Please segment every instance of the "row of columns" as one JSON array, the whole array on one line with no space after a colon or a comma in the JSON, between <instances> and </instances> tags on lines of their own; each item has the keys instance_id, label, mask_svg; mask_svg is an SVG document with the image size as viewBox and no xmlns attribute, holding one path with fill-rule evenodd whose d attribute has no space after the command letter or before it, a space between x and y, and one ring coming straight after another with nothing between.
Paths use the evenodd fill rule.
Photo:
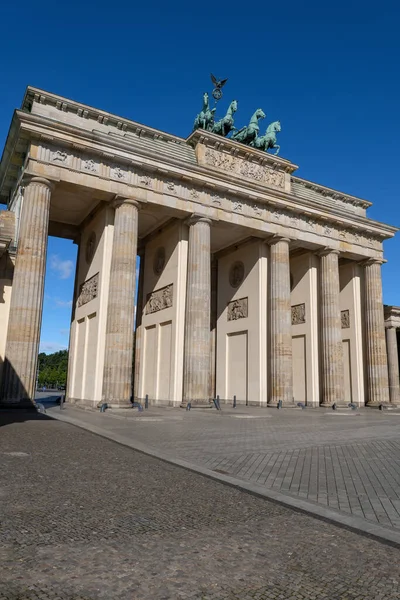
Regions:
<instances>
[{"instance_id":1,"label":"row of columns","mask_svg":"<svg viewBox=\"0 0 400 600\"><path fill-rule=\"evenodd\" d=\"M42 307L50 201L52 184L45 179L34 177L26 187L23 208L18 252L15 265L4 373L3 402L31 401L34 396ZM115 201L114 237L112 254L106 332L103 398L112 404L127 407L130 403L132 385L134 330L134 307L139 203L130 199L120 198ZM200 215L189 220L189 238L184 356L184 403L202 404L208 401L211 365L210 325L211 273L210 220ZM275 236L270 242L271 392L270 403L293 403L291 321L289 239ZM327 406L343 401L343 359L342 350L338 250L325 249L321 254L320 298L322 361L322 404ZM381 281L381 260L370 260L365 263L365 310L366 356L369 398L369 404L378 404L389 401L389 392Z\"/></svg>"}]
</instances>

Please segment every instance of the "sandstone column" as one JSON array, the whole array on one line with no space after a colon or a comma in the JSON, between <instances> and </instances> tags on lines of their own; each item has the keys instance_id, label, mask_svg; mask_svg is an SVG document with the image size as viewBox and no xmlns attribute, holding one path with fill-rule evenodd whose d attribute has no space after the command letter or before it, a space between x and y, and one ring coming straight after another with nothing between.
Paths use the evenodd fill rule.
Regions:
<instances>
[{"instance_id":1,"label":"sandstone column","mask_svg":"<svg viewBox=\"0 0 400 600\"><path fill-rule=\"evenodd\" d=\"M209 397L214 397L216 386L216 338L217 316L217 303L218 281L218 261L213 255L211 262L211 301L210 308L211 312L210 323L210 387Z\"/></svg>"},{"instance_id":2,"label":"sandstone column","mask_svg":"<svg viewBox=\"0 0 400 600\"><path fill-rule=\"evenodd\" d=\"M321 359L322 406L331 406L335 403L344 404L343 363L343 353L341 323L340 296L339 269L339 251L328 248L319 253L321 257L320 270L320 309L321 319L320 323L321 329Z\"/></svg>"},{"instance_id":3,"label":"sandstone column","mask_svg":"<svg viewBox=\"0 0 400 600\"><path fill-rule=\"evenodd\" d=\"M368 405L379 405L380 403L389 402L389 389L387 356L385 338L383 305L382 294L381 265L383 261L375 259L367 261L364 267L365 281L365 329L367 373L367 401Z\"/></svg>"},{"instance_id":4,"label":"sandstone column","mask_svg":"<svg viewBox=\"0 0 400 600\"><path fill-rule=\"evenodd\" d=\"M25 189L17 254L14 272L4 367L4 381L2 403L7 405L32 406L35 393L37 361L42 313L50 201L52 186L51 181L38 177L32 177Z\"/></svg>"},{"instance_id":5,"label":"sandstone column","mask_svg":"<svg viewBox=\"0 0 400 600\"><path fill-rule=\"evenodd\" d=\"M143 360L142 353L142 317L144 300L143 296L144 292L144 277L145 255L145 251L142 251L140 255L140 262L138 284L138 289L136 311L135 345L135 360L134 383L134 396L135 400L140 401L139 396L139 382L141 361Z\"/></svg>"},{"instance_id":6,"label":"sandstone column","mask_svg":"<svg viewBox=\"0 0 400 600\"><path fill-rule=\"evenodd\" d=\"M194 405L208 404L209 400L210 370L210 298L211 294L210 241L210 231L211 221L205 217L195 216L189 221L189 237L186 308L184 356L184 379L183 402L184 407L189 401Z\"/></svg>"},{"instance_id":7,"label":"sandstone column","mask_svg":"<svg viewBox=\"0 0 400 600\"><path fill-rule=\"evenodd\" d=\"M289 239L277 237L270 242L270 313L271 319L270 323L271 335L271 391L269 404L275 405L281 400L283 405L293 405L292 343L291 320L291 295L290 284Z\"/></svg>"},{"instance_id":8,"label":"sandstone column","mask_svg":"<svg viewBox=\"0 0 400 600\"><path fill-rule=\"evenodd\" d=\"M389 392L390 402L394 404L398 403L400 399L399 378L398 350L397 337L397 332L395 327L386 327L386 336L387 348L388 364L389 386Z\"/></svg>"},{"instance_id":9,"label":"sandstone column","mask_svg":"<svg viewBox=\"0 0 400 600\"><path fill-rule=\"evenodd\" d=\"M112 406L121 407L129 407L132 390L134 326L134 315L136 272L138 223L138 214L139 204L132 199L118 198L115 202L115 217L109 293L105 345L105 356L102 399Z\"/></svg>"}]
</instances>

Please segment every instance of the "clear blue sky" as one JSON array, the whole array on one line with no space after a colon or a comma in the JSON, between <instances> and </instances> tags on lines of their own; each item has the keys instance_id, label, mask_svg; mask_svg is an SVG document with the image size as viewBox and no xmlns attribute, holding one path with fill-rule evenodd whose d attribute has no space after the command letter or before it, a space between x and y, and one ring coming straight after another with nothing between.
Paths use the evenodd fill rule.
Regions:
<instances>
[{"instance_id":1,"label":"clear blue sky","mask_svg":"<svg viewBox=\"0 0 400 600\"><path fill-rule=\"evenodd\" d=\"M181 1L115 2L29 2L22 0L2 8L2 49L0 109L0 146L4 143L13 109L20 106L26 85L30 84L178 135L187 136L200 106L203 92L210 89L209 72L229 79L224 91L224 101L238 99L237 125L244 124L257 107L263 108L269 122L280 118L283 127L279 139L282 155L300 166L298 175L370 200L375 204L369 211L369 217L400 226L399 194L400 88L400 6L398 2L339 0L327 3L317 1L194 3ZM61 263L75 259L75 247L68 242L51 238L42 337L42 347L66 347L74 275ZM385 255L389 262L383 268L385 303L400 304L399 270L400 238L385 243Z\"/></svg>"}]
</instances>

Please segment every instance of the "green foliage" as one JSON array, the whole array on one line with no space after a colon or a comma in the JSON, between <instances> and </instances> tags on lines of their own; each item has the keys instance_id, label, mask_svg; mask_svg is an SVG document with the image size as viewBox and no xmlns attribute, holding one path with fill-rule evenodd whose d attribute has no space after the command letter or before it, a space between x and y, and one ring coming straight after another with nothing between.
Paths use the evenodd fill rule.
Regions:
<instances>
[{"instance_id":1,"label":"green foliage","mask_svg":"<svg viewBox=\"0 0 400 600\"><path fill-rule=\"evenodd\" d=\"M61 351L47 355L44 353L40 353L38 357L38 383L39 387L45 386L56 387L54 386L65 387L67 375L68 357L68 350L63 350Z\"/></svg>"}]
</instances>

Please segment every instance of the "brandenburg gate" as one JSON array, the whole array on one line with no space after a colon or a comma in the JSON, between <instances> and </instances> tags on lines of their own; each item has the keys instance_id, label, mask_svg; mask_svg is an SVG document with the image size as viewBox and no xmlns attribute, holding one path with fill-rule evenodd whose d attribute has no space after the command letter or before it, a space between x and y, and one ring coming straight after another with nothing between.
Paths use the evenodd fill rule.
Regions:
<instances>
[{"instance_id":1,"label":"brandenburg gate","mask_svg":"<svg viewBox=\"0 0 400 600\"><path fill-rule=\"evenodd\" d=\"M48 235L75 240L78 250L69 351L67 402L90 406L105 402L112 407L130 407L133 399L148 397L151 404L178 406L207 406L214 396L229 403L235 395L238 404L295 406L299 401L310 407L353 404L371 406L398 400L398 371L393 375L397 354L396 335L389 334L389 369L382 298L381 270L384 240L393 237L397 228L367 218L368 201L298 177L296 165L276 154L280 122L271 123L265 136L258 136L265 112L256 110L248 125L236 130L233 126L237 105L233 100L225 116L218 120L206 93L192 133L184 139L29 86L20 110L14 112L0 167L0 201L8 205L0 214L0 402L3 407L32 405L35 389Z\"/></svg>"}]
</instances>

